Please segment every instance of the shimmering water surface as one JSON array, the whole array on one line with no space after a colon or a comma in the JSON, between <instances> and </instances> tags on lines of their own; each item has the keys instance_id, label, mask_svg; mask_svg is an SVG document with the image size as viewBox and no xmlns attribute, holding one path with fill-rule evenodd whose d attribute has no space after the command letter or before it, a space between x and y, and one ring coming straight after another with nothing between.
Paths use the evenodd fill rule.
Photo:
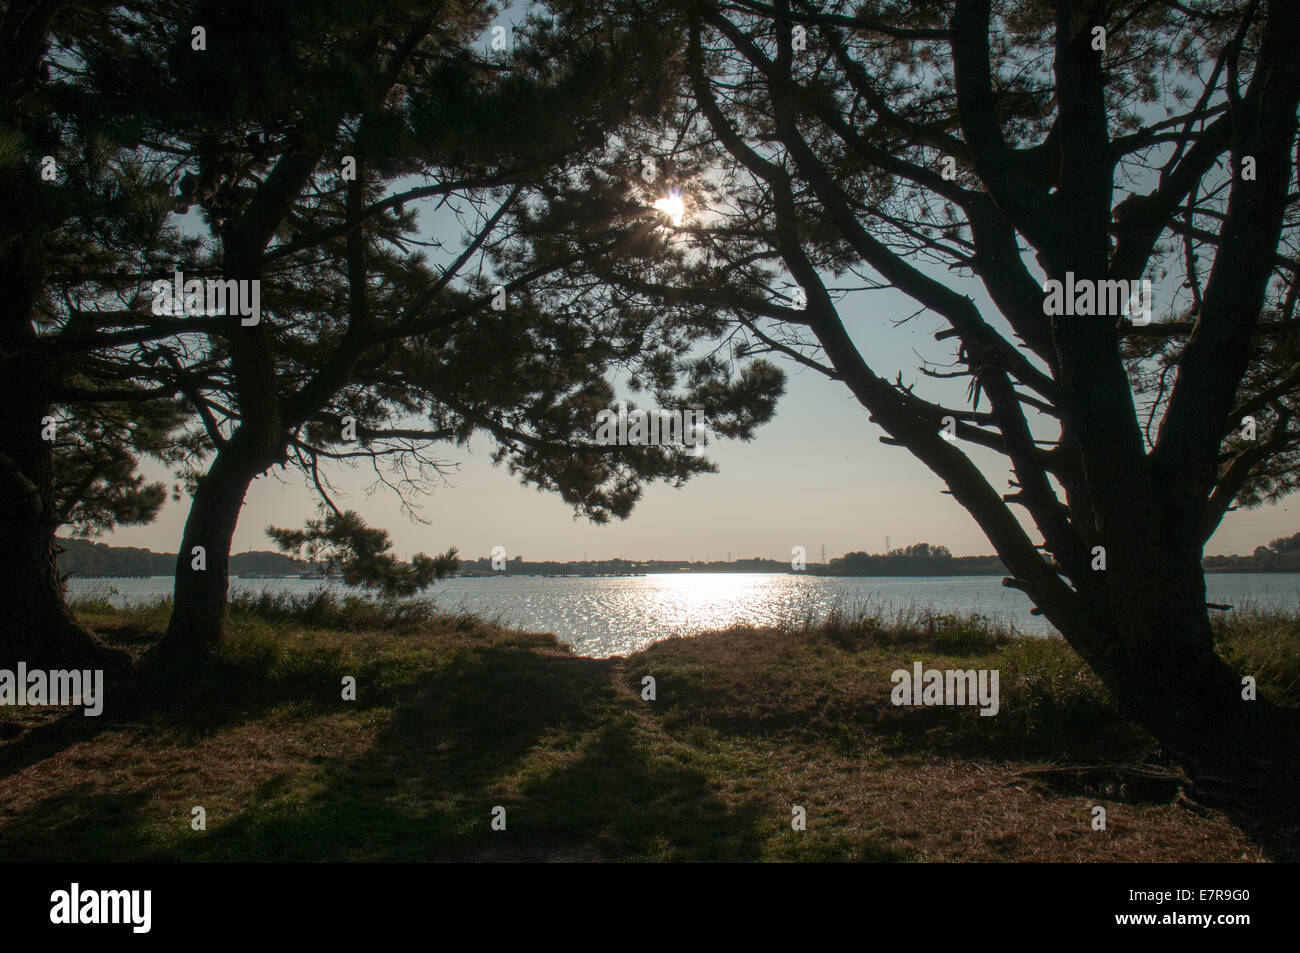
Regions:
<instances>
[{"instance_id":1,"label":"shimmering water surface","mask_svg":"<svg viewBox=\"0 0 1300 953\"><path fill-rule=\"evenodd\" d=\"M581 654L597 657L632 653L659 639L746 623L758 625L798 622L823 616L833 608L864 609L883 618L900 611L964 614L982 613L1026 633L1050 633L1051 626L1031 613L1027 596L1000 585L1000 576L940 577L823 577L789 574L739 573L683 573L625 577L538 577L515 575L481 578L455 578L438 583L430 593L443 611L467 610L527 630L552 632ZM1240 606L1300 608L1300 574L1211 574L1206 577L1210 601ZM118 605L146 603L171 594L172 578L70 579L71 597L105 596ZM282 591L306 593L325 587L346 592L345 586L320 580L233 578L232 591Z\"/></svg>"}]
</instances>

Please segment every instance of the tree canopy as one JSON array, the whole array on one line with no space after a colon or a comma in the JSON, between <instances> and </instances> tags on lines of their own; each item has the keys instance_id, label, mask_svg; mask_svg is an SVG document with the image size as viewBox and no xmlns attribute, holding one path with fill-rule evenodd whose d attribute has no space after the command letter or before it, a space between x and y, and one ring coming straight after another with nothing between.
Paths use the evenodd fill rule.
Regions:
<instances>
[{"instance_id":1,"label":"tree canopy","mask_svg":"<svg viewBox=\"0 0 1300 953\"><path fill-rule=\"evenodd\" d=\"M476 46L493 9L480 3L442 12L400 1L364 9L227 2L177 10L149 3L117 7L64 51L65 73L49 85L80 108L69 110L67 152L87 139L107 144L81 165L66 162L68 182L116 181L119 208L69 217L40 238L54 266L36 300L38 348L50 373L38 396L66 408L113 402L176 404L188 429L165 448L194 501L178 554L173 636L203 646L216 641L223 614L230 542L248 484L273 466L298 466L327 508L332 544L378 546L348 558L353 571L394 578L382 531L363 530L332 501L322 462L367 461L379 480L401 494L420 492L440 471L430 446L486 433L512 471L598 521L627 516L647 480L681 482L713 465L678 446L606 446L593 439L592 418L613 401L618 375L653 380L665 406L700 406L720 435L746 437L772 413L782 374L760 360L742 371L708 362L677 366L691 339L683 330L656 325L653 313L577 313L545 306L530 294L529 281L549 271L496 274L514 247L509 211L531 201L533 182L601 145L608 128L633 116L646 117L662 106L663 32L645 17L594 32L586 23L531 18L501 52ZM132 504L118 501L119 518L142 518L155 508L159 489L135 479ZM59 448L60 484L76 485L73 455ZM32 533L53 541L50 524L32 525ZM442 216L442 235L420 215Z\"/></svg>"},{"instance_id":2,"label":"tree canopy","mask_svg":"<svg viewBox=\"0 0 1300 953\"><path fill-rule=\"evenodd\" d=\"M727 330L734 355L771 354L844 384L890 443L904 448L938 476L984 530L1010 573L1005 584L1022 589L1096 670L1122 704L1169 744L1203 762L1234 760L1226 732L1272 739L1268 706L1243 704L1238 679L1213 651L1201 564L1203 544L1230 508L1290 493L1295 475L1297 192L1294 185L1300 22L1283 3L996 3L985 0L908 3L721 0L664 6L680 32L684 84L670 121L629 127L577 181L553 179L548 209L529 218L540 262L588 246L592 223L634 225L651 192L676 196L673 238L648 237L554 288L563 297L575 286L607 307L660 305L684 324ZM871 343L884 329L863 301L886 290L903 294L949 353L922 356L916 371L881 367ZM597 1L580 8L616 17L622 6ZM1004 490L997 460L1011 472Z\"/></svg>"}]
</instances>

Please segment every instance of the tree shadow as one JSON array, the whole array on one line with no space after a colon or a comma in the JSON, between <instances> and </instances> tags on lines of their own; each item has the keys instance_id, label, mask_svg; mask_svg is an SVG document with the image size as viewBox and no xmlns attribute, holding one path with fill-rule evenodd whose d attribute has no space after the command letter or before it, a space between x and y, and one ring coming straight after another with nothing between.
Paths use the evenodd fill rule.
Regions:
<instances>
[{"instance_id":1,"label":"tree shadow","mask_svg":"<svg viewBox=\"0 0 1300 953\"><path fill-rule=\"evenodd\" d=\"M212 833L183 841L177 855L188 859L456 861L507 860L589 860L635 856L656 859L754 859L760 850L754 808L730 809L711 789L704 770L655 754L610 678L610 662L553 654L491 648L462 656L426 674L401 697L395 720L360 757L328 759L315 780L283 774L263 782L237 817L226 821L209 814ZM505 830L493 830L493 808L505 808Z\"/></svg>"},{"instance_id":2,"label":"tree shadow","mask_svg":"<svg viewBox=\"0 0 1300 953\"><path fill-rule=\"evenodd\" d=\"M357 758L325 757L315 779L284 773L261 784L234 820L208 815L214 832L182 843L181 856L209 859L293 860L430 859L450 849L475 824L486 828L491 804L479 803L496 778L519 762L543 736L582 721L607 684L602 665L586 659L496 646L454 652L448 659L397 690L384 703L395 705L392 722L380 731L374 745Z\"/></svg>"},{"instance_id":3,"label":"tree shadow","mask_svg":"<svg viewBox=\"0 0 1300 953\"><path fill-rule=\"evenodd\" d=\"M579 758L524 787L520 818L527 825L593 843L605 856L673 861L752 861L761 857L763 842L758 826L763 809L752 799L730 806L717 794L704 771L690 764L685 752L676 757L652 750L634 716L628 713L609 721L584 747Z\"/></svg>"},{"instance_id":4,"label":"tree shadow","mask_svg":"<svg viewBox=\"0 0 1300 953\"><path fill-rule=\"evenodd\" d=\"M142 843L147 843L148 818L146 812L150 794L144 788L124 794L96 792L92 783L86 782L43 800L6 825L3 830L5 860L31 862L111 862L126 856L141 859Z\"/></svg>"},{"instance_id":5,"label":"tree shadow","mask_svg":"<svg viewBox=\"0 0 1300 953\"><path fill-rule=\"evenodd\" d=\"M520 761L543 735L582 722L612 690L602 662L517 647L476 646L454 651L439 665L387 692L375 688L362 693L376 710L380 702L394 706L393 721L359 759L332 758L323 751L318 777L305 779L301 773L283 774L261 783L233 821L209 812L210 832L191 832L188 821L156 848L160 856L176 859L248 859L265 860L378 859L413 860L449 850L473 826L487 827L489 805L481 802L495 779ZM78 812L83 825L95 827L94 813L111 808L114 826L137 833L153 820L146 816L152 785L125 799L91 795L86 784L40 801L9 824L4 840L34 857L72 857L61 833L69 812ZM170 692L162 699L137 694L135 708L162 720L158 730L169 731L177 712L190 718L181 731L206 729L257 717L263 705L285 703L286 695L255 681L236 683L226 695ZM2 753L9 773L103 730L121 719L86 719L77 712L20 739ZM240 670L219 669L202 685L212 687ZM98 725L67 725L73 717ZM320 697L319 680L311 688ZM138 842L127 854L139 854Z\"/></svg>"},{"instance_id":6,"label":"tree shadow","mask_svg":"<svg viewBox=\"0 0 1300 953\"><path fill-rule=\"evenodd\" d=\"M104 709L99 716L85 716L82 706L62 710L52 707L29 711L20 716L0 722L0 779L4 779L73 745L91 740L102 732L120 724L128 714L122 707L113 704L137 679L125 647L146 636L134 626L118 626L106 631L97 630L95 635L108 653L111 663L104 670ZM70 664L64 668L84 668L88 666Z\"/></svg>"},{"instance_id":7,"label":"tree shadow","mask_svg":"<svg viewBox=\"0 0 1300 953\"><path fill-rule=\"evenodd\" d=\"M105 674L103 712L97 716L86 716L82 707L26 713L20 721L8 721L5 731L8 735L0 745L0 780L82 743L90 741L102 733L129 724L150 723L163 729L196 736L238 723L257 719L274 707L296 702L315 705L342 705L338 695L321 689L338 685L344 665L328 658L318 659L313 667L301 667L283 675L272 675L267 666L246 660L230 661L211 656L184 673L145 668ZM376 693L371 700L375 705L385 700Z\"/></svg>"},{"instance_id":8,"label":"tree shadow","mask_svg":"<svg viewBox=\"0 0 1300 953\"><path fill-rule=\"evenodd\" d=\"M122 719L111 717L107 712L91 718L85 715L82 708L74 708L61 713L45 712L35 718L28 716L22 726L11 721L8 731L14 733L0 745L0 781L75 745L92 740L100 734L121 724Z\"/></svg>"}]
</instances>

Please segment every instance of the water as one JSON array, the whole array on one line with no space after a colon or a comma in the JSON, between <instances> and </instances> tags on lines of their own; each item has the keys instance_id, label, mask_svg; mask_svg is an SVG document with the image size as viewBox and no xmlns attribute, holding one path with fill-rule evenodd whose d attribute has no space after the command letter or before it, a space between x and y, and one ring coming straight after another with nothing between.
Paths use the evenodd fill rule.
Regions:
<instances>
[{"instance_id":1,"label":"water","mask_svg":"<svg viewBox=\"0 0 1300 953\"><path fill-rule=\"evenodd\" d=\"M789 574L739 573L681 573L626 577L536 577L517 575L448 579L429 592L443 611L465 610L523 629L554 633L580 654L597 657L626 654L671 635L688 635L741 623L760 625L801 622L810 615L819 618L835 607L866 607L880 617L911 609L963 615L978 612L1026 633L1045 634L1054 631L1046 621L1030 614L1031 603L1023 593L1000 586L1000 576L938 577L823 577ZM1300 573L1207 574L1208 598L1212 602L1259 608L1300 608ZM71 598L107 595L117 605L147 603L172 594L172 577L71 579ZM321 580L231 578L231 592L283 591L306 594L327 587L343 593L349 587Z\"/></svg>"}]
</instances>

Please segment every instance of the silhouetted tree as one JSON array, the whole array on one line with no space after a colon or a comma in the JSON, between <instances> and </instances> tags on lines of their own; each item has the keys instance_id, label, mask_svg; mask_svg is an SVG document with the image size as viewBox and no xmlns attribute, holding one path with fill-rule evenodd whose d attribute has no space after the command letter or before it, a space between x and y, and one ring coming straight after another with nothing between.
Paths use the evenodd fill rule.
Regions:
<instances>
[{"instance_id":1,"label":"silhouetted tree","mask_svg":"<svg viewBox=\"0 0 1300 953\"><path fill-rule=\"evenodd\" d=\"M72 404L53 418L59 439L54 442L53 483L55 524L75 536L89 537L112 531L117 525L141 525L153 521L167 498L167 486L161 482L148 482L137 470L142 454L166 461L174 459L179 451L173 434L185 421L184 407L177 402L152 401L134 405L115 403Z\"/></svg>"},{"instance_id":2,"label":"silhouetted tree","mask_svg":"<svg viewBox=\"0 0 1300 953\"><path fill-rule=\"evenodd\" d=\"M502 214L529 199L526 184L604 140L606 127L655 111L666 93L661 46L677 39L646 12L633 24L605 30L573 19L533 19L506 51L488 51L480 41L493 9L484 2L449 9L400 1L348 7L227 0L180 6L144 0L89 12L41 3L11 5L7 12L8 127L2 277L13 299L1 343L15 410L0 427L0 457L6 479L7 557L23 596L5 604L0 629L40 636L12 650L37 659L61 626L88 644L63 606L53 559L54 512L50 444L39 437L50 408L185 399L194 425L168 449L194 499L178 555L174 613L164 649L186 658L214 645L224 616L230 542L249 483L274 465L299 464L330 507L322 459L391 461L412 488L438 469L427 446L486 431L521 478L552 490L594 519L627 515L645 479L682 480L712 464L675 448L599 446L591 439L596 413L614 397L608 376L654 357L656 379L673 372L663 361L682 341L650 330L653 316L558 315L530 301L528 273L490 280L493 258L506 253ZM759 361L734 384L723 369L695 370L676 396L718 413L715 432L741 436L771 413L781 374ZM156 313L153 282L171 280L174 268L190 279L259 283L262 314L254 324L239 314ZM427 198L453 210L468 233L461 248L420 234L413 205ZM49 150L59 162L60 188L42 188L40 153ZM355 422L355 442L346 441L346 416ZM378 550L357 563L377 566Z\"/></svg>"},{"instance_id":3,"label":"silhouetted tree","mask_svg":"<svg viewBox=\"0 0 1300 953\"><path fill-rule=\"evenodd\" d=\"M555 181L550 211L533 215L539 259L574 253L594 223L632 229L656 194L679 189L686 214L603 265L589 298L670 309L674 321L732 325L736 354L774 353L843 383L887 436L935 472L983 529L1011 574L1005 584L1024 590L1103 680L1118 704L1185 762L1202 797L1271 796L1297 782L1295 713L1243 697L1242 678L1215 652L1201 566L1203 544L1230 508L1290 492L1297 477L1295 185L1300 18L1283 2L1102 3L1079 0L1027 4L983 0L823 3L794 0L705 0L665 7L661 18L680 25L687 78L673 123L628 127L580 183ZM934 338L952 343L951 364L925 360L924 377L967 379L965 403L941 383L930 399L876 359L867 333L845 320L849 303L886 287L902 293L943 325ZM1056 305L1069 281L1115 299L1076 314ZM1147 277L1159 288L1156 321L1145 325L1128 293ZM992 451L1012 468L1010 493L985 471ZM616 17L620 4L595 0L572 8ZM978 278L986 305L952 275ZM652 160L659 173L649 186L638 172Z\"/></svg>"},{"instance_id":4,"label":"silhouetted tree","mask_svg":"<svg viewBox=\"0 0 1300 953\"><path fill-rule=\"evenodd\" d=\"M559 266L493 279L493 260L509 256L508 210L529 201L529 183L603 142L606 125L653 111L659 101L640 90L640 78L661 69L660 32L651 19L618 33L536 20L494 59L476 45L490 11L488 5L464 5L451 14L393 0L383 18L375 8L277 7L236 0L202 6L188 16L205 29L205 49L195 51L173 18L149 25L118 56L91 56L92 70L130 76L116 104L116 122L142 124L148 157L172 156L178 181L175 210L197 210L205 228L183 242L176 263L185 276L259 283L261 315L196 316L90 337L87 347L111 343L120 368L132 365L135 384L185 396L202 428L188 462L192 502L178 554L173 613L160 655L190 662L217 643L225 611L230 545L246 491L256 477L274 466L300 465L338 522L346 516L329 497L321 460L389 461L399 476L393 488L415 490L438 473L429 446L485 432L500 446L499 456L527 481L555 491L593 519L627 515L646 479L682 480L712 465L678 448L601 446L592 438L596 413L613 399L609 376L681 348L654 327L653 316L566 314L536 305L528 283ZM676 397L698 400L722 433L739 414L749 429L770 415L781 374L760 362L733 383L723 369L695 375ZM321 525L307 534L339 545L379 547L353 551L347 566L359 582L370 569L380 583L392 576L385 536ZM468 232L460 248L421 235L413 205L435 199ZM158 277L150 267L135 275L137 289L117 286L124 307L94 313L96 323L139 321L140 286Z\"/></svg>"},{"instance_id":5,"label":"silhouetted tree","mask_svg":"<svg viewBox=\"0 0 1300 953\"><path fill-rule=\"evenodd\" d=\"M1279 555L1283 555L1300 554L1300 532L1289 537L1278 538L1269 543L1268 548Z\"/></svg>"},{"instance_id":6,"label":"silhouetted tree","mask_svg":"<svg viewBox=\"0 0 1300 953\"><path fill-rule=\"evenodd\" d=\"M14 0L0 11L0 406L0 575L6 590L0 601L0 660L46 664L118 661L78 625L64 604L53 534L64 523L82 531L150 518L161 502L160 487L147 484L135 473L136 453L159 450L154 438L169 433L178 420L176 405L145 408L143 404L168 397L167 389L152 390L87 359L86 337L94 330L93 297L83 283L95 276L135 273L143 251L158 244L158 221L170 204L166 176L134 156L135 139L109 134L104 125L106 87L87 79L85 67L92 48L117 34L120 24L140 15L141 5L73 5L45 0Z\"/></svg>"}]
</instances>

